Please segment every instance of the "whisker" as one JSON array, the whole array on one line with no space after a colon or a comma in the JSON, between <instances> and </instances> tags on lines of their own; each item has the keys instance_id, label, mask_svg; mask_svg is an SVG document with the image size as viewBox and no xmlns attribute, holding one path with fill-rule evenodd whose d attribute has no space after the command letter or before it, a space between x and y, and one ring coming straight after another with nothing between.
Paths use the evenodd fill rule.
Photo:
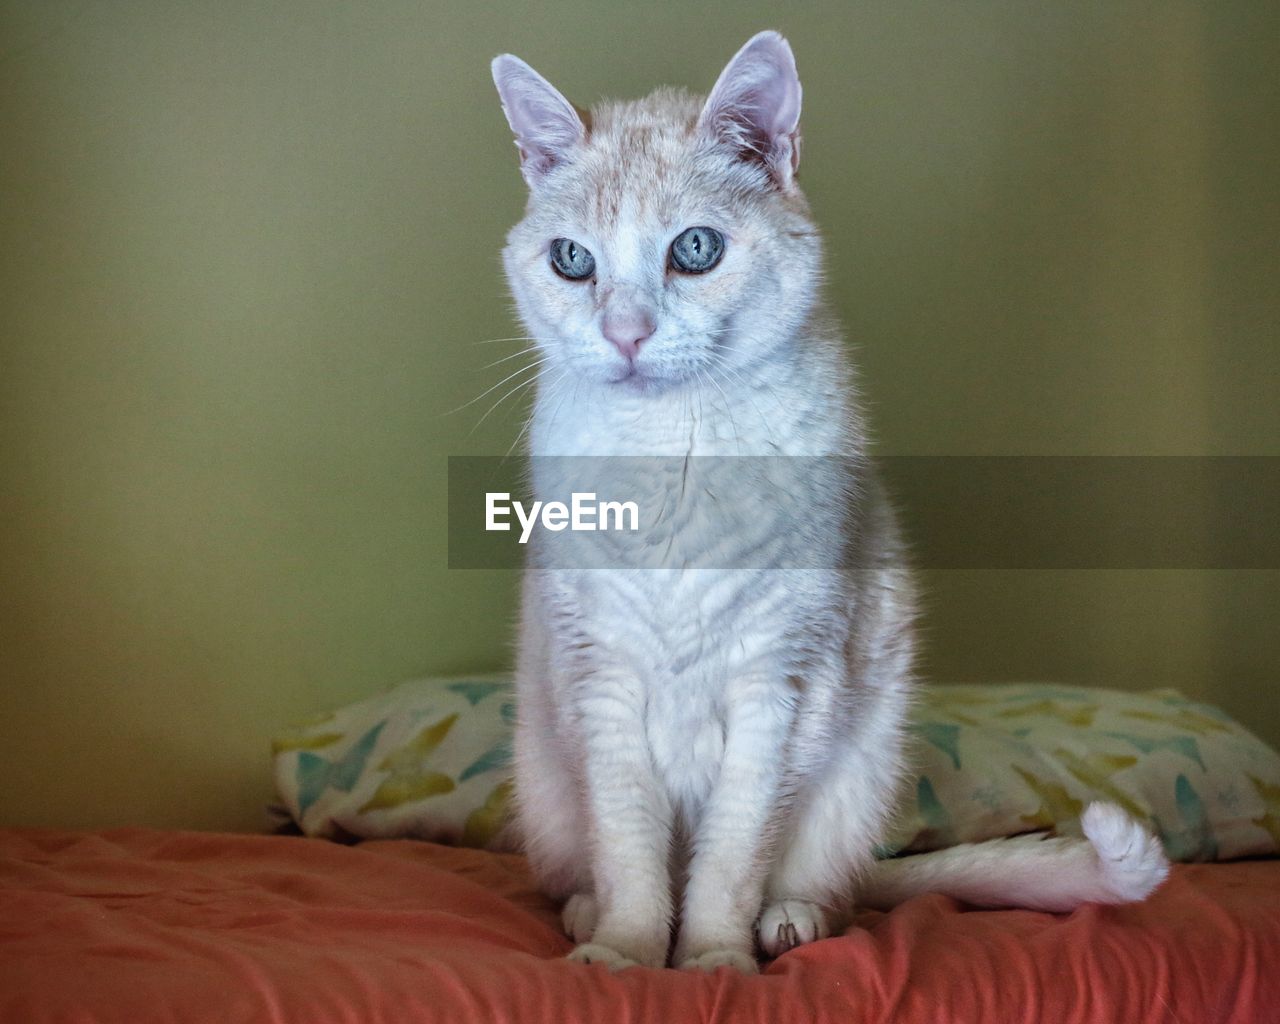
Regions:
<instances>
[{"instance_id":1,"label":"whisker","mask_svg":"<svg viewBox=\"0 0 1280 1024\"><path fill-rule=\"evenodd\" d=\"M746 387L752 387L752 382L746 380L739 371L729 364L723 353L712 350L706 354L716 360L718 365L730 373ZM763 378L757 378L756 382L768 392L780 409L785 408L785 404L768 380Z\"/></svg>"},{"instance_id":2,"label":"whisker","mask_svg":"<svg viewBox=\"0 0 1280 1024\"><path fill-rule=\"evenodd\" d=\"M741 432L734 417L730 400L712 372L708 369L707 378L719 392L725 403L725 411L729 418L734 435L734 442L738 449L738 453L742 454L741 437ZM700 380L702 375L698 370Z\"/></svg>"},{"instance_id":3,"label":"whisker","mask_svg":"<svg viewBox=\"0 0 1280 1024\"><path fill-rule=\"evenodd\" d=\"M552 414L548 421L546 430L549 435L568 394L562 393L560 400L552 411ZM576 377L573 382L572 392L572 396L575 400L582 381L582 377ZM557 380L557 385L570 371L570 367L566 369Z\"/></svg>"},{"instance_id":4,"label":"whisker","mask_svg":"<svg viewBox=\"0 0 1280 1024\"><path fill-rule=\"evenodd\" d=\"M501 405L508 399L534 383L537 379L536 373L534 376L519 382L494 403L475 424L468 433L468 437L474 434L488 417Z\"/></svg>"},{"instance_id":5,"label":"whisker","mask_svg":"<svg viewBox=\"0 0 1280 1024\"><path fill-rule=\"evenodd\" d=\"M515 377L531 369L539 369L540 363L533 363L518 369L466 403L441 415L446 416L458 413L479 401L483 398ZM536 379L536 375L532 379Z\"/></svg>"},{"instance_id":6,"label":"whisker","mask_svg":"<svg viewBox=\"0 0 1280 1024\"><path fill-rule=\"evenodd\" d=\"M722 372L730 375L746 394L747 399L751 404L764 427L767 435L767 443L776 450L780 448L774 437L772 425L756 402L752 393L753 389L750 383L742 377L740 373L723 359L719 354L713 352L708 354L716 358L716 364ZM781 400L773 393L774 399L782 409ZM768 387L767 382L762 382Z\"/></svg>"},{"instance_id":7,"label":"whisker","mask_svg":"<svg viewBox=\"0 0 1280 1024\"><path fill-rule=\"evenodd\" d=\"M537 349L532 347L527 347L494 361L479 369L472 372L481 372L524 355L528 355L537 351ZM539 364L546 362L549 357L545 355L541 355L538 360Z\"/></svg>"},{"instance_id":8,"label":"whisker","mask_svg":"<svg viewBox=\"0 0 1280 1024\"><path fill-rule=\"evenodd\" d=\"M530 432L534 417L528 416L519 432L504 456L503 461L510 457L520 443ZM564 368L556 378L545 385L549 393L553 392L558 386L571 372L571 368ZM558 412L560 405L558 404L555 411ZM562 395L560 404L564 403ZM551 421L554 422L554 413Z\"/></svg>"}]
</instances>

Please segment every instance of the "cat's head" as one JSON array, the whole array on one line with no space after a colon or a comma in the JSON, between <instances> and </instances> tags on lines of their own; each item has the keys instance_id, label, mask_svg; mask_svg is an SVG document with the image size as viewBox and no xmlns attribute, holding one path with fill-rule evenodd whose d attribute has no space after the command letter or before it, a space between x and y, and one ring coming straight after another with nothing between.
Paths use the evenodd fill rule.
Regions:
<instances>
[{"instance_id":1,"label":"cat's head","mask_svg":"<svg viewBox=\"0 0 1280 1024\"><path fill-rule=\"evenodd\" d=\"M790 46L778 33L765 31L752 38L727 65L706 100L666 87L637 102L603 102L588 112L578 110L535 70L511 54L493 60L493 76L520 153L521 171L531 191L525 216L510 232L504 254L505 271L522 318L547 359L544 370L642 392L706 379L726 380L785 346L812 307L820 273L820 244L795 178L798 165L801 88Z\"/></svg>"}]
</instances>

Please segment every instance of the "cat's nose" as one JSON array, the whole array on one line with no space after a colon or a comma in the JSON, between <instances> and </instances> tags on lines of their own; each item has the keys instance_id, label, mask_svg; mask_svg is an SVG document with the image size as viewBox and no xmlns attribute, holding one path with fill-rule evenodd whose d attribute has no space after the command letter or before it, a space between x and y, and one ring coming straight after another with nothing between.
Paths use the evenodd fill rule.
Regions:
<instances>
[{"instance_id":1,"label":"cat's nose","mask_svg":"<svg viewBox=\"0 0 1280 1024\"><path fill-rule=\"evenodd\" d=\"M647 311L631 311L621 314L609 314L604 317L601 329L606 339L611 342L626 359L633 361L637 356L640 345L652 335L656 327L654 316Z\"/></svg>"}]
</instances>

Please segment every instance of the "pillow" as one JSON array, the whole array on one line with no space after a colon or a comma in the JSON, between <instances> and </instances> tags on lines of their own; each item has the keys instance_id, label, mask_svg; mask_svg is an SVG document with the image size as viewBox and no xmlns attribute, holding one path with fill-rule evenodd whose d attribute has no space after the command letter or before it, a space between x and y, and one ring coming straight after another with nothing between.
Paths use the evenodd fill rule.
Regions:
<instances>
[{"instance_id":1,"label":"pillow","mask_svg":"<svg viewBox=\"0 0 1280 1024\"><path fill-rule=\"evenodd\" d=\"M881 853L915 852L1035 830L1078 831L1078 816L1086 803L1099 798L1117 803L1159 833L1171 860L1219 860L1280 852L1280 756L1224 713L1167 689L1134 693L1048 683L928 686L913 716L917 774L901 802L891 837ZM287 812L305 834L335 838L413 837L494 849L512 849L515 838L504 828L511 791L509 762L514 706L509 676L412 681L282 733L274 742L276 788Z\"/></svg>"},{"instance_id":2,"label":"pillow","mask_svg":"<svg viewBox=\"0 0 1280 1024\"><path fill-rule=\"evenodd\" d=\"M417 837L450 844L494 848L510 845L499 839L512 786L509 767L515 711L510 677L473 677L465 679L427 679L407 682L381 694L312 719L281 734L273 742L276 789L286 811L304 834L329 838L374 838Z\"/></svg>"},{"instance_id":3,"label":"pillow","mask_svg":"<svg viewBox=\"0 0 1280 1024\"><path fill-rule=\"evenodd\" d=\"M924 850L1043 829L1078 833L1079 813L1092 800L1109 800L1148 824L1161 838L1170 860L1209 861L1280 852L1280 755L1217 708L1188 700L1173 689L1131 693L1075 685L945 685L928 689L913 722L919 774L903 805L889 852Z\"/></svg>"}]
</instances>

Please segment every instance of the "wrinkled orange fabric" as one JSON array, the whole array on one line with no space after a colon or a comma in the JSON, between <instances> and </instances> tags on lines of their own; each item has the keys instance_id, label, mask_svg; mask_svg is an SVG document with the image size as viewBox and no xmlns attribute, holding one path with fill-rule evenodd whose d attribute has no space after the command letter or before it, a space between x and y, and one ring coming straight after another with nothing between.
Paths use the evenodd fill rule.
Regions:
<instances>
[{"instance_id":1,"label":"wrinkled orange fabric","mask_svg":"<svg viewBox=\"0 0 1280 1024\"><path fill-rule=\"evenodd\" d=\"M633 969L618 974L561 960L571 945L558 931L556 908L534 891L523 859L409 841L371 841L352 848L309 839L123 829L92 833L24 830L0 832L0 1022L288 1022L298 1024L531 1021L546 1022L833 1022L1187 1024L1280 1022L1280 860L1180 867L1148 903L1126 907L1086 907L1068 915L970 911L943 897L921 897L888 914L865 913L845 935L787 953L757 977Z\"/></svg>"}]
</instances>

